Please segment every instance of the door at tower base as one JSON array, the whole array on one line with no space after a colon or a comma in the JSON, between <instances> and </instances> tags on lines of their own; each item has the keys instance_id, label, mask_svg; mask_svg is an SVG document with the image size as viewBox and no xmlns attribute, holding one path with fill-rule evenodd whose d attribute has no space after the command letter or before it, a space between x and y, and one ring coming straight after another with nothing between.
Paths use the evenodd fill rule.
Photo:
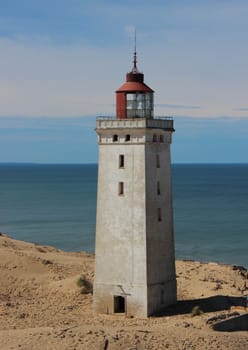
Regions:
<instances>
[{"instance_id":1,"label":"door at tower base","mask_svg":"<svg viewBox=\"0 0 248 350\"><path fill-rule=\"evenodd\" d=\"M145 318L156 314L160 312L168 306L176 303L176 279L169 281L163 285L157 285L146 288L141 286L137 287L129 286L131 287L126 287L124 292L120 285L112 286L110 287L106 285L95 285L94 310L95 313L102 314L124 314L129 317L136 317ZM150 296L147 298L147 293Z\"/></svg>"}]
</instances>

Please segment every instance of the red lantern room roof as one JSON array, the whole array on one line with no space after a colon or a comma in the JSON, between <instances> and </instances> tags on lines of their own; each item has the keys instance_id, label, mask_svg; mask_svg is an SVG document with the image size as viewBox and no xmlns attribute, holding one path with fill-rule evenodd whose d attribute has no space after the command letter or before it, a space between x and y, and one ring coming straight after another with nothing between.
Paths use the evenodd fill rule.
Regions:
<instances>
[{"instance_id":1,"label":"red lantern room roof","mask_svg":"<svg viewBox=\"0 0 248 350\"><path fill-rule=\"evenodd\" d=\"M153 90L144 83L144 74L138 71L137 64L136 47L134 53L133 66L131 72L127 73L126 76L126 81L116 92L116 93L123 92L143 92L145 93L150 92L154 92Z\"/></svg>"},{"instance_id":2,"label":"red lantern room roof","mask_svg":"<svg viewBox=\"0 0 248 350\"><path fill-rule=\"evenodd\" d=\"M146 84L138 82L126 82L116 91L117 93L120 92L153 92L153 90L146 85Z\"/></svg>"}]
</instances>

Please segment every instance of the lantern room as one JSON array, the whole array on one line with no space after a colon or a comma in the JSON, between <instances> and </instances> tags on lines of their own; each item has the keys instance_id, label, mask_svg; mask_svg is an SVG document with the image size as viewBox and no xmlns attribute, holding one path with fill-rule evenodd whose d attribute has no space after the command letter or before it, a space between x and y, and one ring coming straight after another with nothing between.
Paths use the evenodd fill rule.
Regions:
<instances>
[{"instance_id":1,"label":"lantern room","mask_svg":"<svg viewBox=\"0 0 248 350\"><path fill-rule=\"evenodd\" d=\"M153 90L144 83L144 74L138 71L137 67L136 50L134 54L133 66L132 71L126 74L126 81L116 92L116 111L117 119L125 119L142 118L153 119Z\"/></svg>"}]
</instances>

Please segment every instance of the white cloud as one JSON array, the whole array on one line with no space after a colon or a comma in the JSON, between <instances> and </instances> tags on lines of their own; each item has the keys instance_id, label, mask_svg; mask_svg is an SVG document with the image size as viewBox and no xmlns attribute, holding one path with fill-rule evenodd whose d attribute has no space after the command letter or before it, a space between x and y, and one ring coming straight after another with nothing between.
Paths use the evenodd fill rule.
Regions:
<instances>
[{"instance_id":1,"label":"white cloud","mask_svg":"<svg viewBox=\"0 0 248 350\"><path fill-rule=\"evenodd\" d=\"M16 42L2 39L0 42L0 50L2 54L0 58L0 69L2 73L0 83L0 110L1 115L21 115L30 116L37 115L41 116L48 115L58 115L62 116L75 115L86 115L98 113L106 113L114 112L113 105L113 92L120 84L122 74L119 66L115 65L112 54L102 49L88 48L76 46L68 47L53 47L49 45L43 45L37 46L28 44L25 42ZM120 55L115 58L120 63L120 67L123 67L123 59L124 55Z\"/></svg>"},{"instance_id":2,"label":"white cloud","mask_svg":"<svg viewBox=\"0 0 248 350\"><path fill-rule=\"evenodd\" d=\"M47 41L36 43L22 38L15 41L1 38L0 43L0 69L1 73L0 82L0 116L71 116L94 115L115 115L115 90L125 81L125 74L130 68L132 64L131 49L117 47L104 48L89 47L76 45L60 46L53 46ZM190 115L197 118L220 115L229 115L240 117L245 113L235 106L246 106L248 85L245 73L247 69L245 61L236 55L229 56L229 64L222 62L222 57L210 60L206 53L185 51L186 46L176 47L170 50L165 46L161 45L155 49L147 42L141 41L138 50L139 69L145 72L145 82L155 90L155 114L160 115L178 115L177 105L183 106L180 110L181 115L188 115L189 111L187 106L201 106L200 110L195 108L190 111ZM127 26L126 30L131 33L133 26Z\"/></svg>"}]
</instances>

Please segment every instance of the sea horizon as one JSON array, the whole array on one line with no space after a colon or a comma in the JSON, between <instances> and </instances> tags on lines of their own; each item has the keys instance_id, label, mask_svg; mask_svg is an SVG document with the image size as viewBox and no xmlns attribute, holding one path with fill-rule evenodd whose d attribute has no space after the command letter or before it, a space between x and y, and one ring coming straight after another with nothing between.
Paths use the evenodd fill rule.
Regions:
<instances>
[{"instance_id":1,"label":"sea horizon","mask_svg":"<svg viewBox=\"0 0 248 350\"><path fill-rule=\"evenodd\" d=\"M86 251L90 253L94 253L96 204L97 182L97 163L23 163L1 163L0 175L0 232L5 233L13 238L45 245L50 245L68 251ZM248 266L248 259L247 255L248 239L246 230L248 223L247 211L248 207L248 163L172 163L172 169L176 258L236 265Z\"/></svg>"},{"instance_id":2,"label":"sea horizon","mask_svg":"<svg viewBox=\"0 0 248 350\"><path fill-rule=\"evenodd\" d=\"M37 165L35 164L42 165L98 165L98 162L81 162L83 163L75 162L71 163L67 162L56 163L52 162L0 162L0 165L26 165ZM173 162L170 164L175 165L226 165L248 165L248 162Z\"/></svg>"}]
</instances>

